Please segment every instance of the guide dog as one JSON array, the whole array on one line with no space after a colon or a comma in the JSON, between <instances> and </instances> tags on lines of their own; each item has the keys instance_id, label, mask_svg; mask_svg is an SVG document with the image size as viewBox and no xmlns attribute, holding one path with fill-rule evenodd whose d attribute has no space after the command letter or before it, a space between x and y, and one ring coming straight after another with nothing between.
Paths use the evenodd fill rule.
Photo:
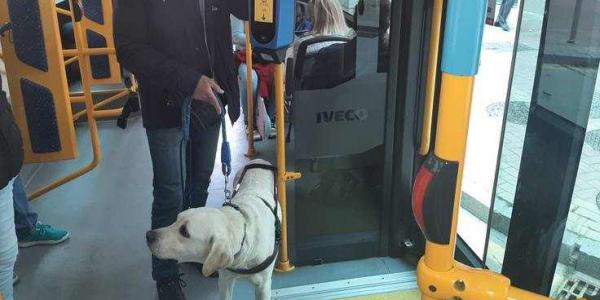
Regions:
<instances>
[{"instance_id":1,"label":"guide dog","mask_svg":"<svg viewBox=\"0 0 600 300\"><path fill-rule=\"evenodd\" d=\"M277 202L276 187L276 170L271 164L263 160L254 160L247 164L235 177L233 196L230 202L226 202L220 209L206 207L187 210L179 214L175 223L167 227L149 231L146 235L148 246L155 256L162 259L173 259L179 262L195 262L203 264L202 272L204 276L209 276L215 272L219 272L219 292L222 300L231 300L235 281L239 278L246 278L255 285L256 299L265 300L271 299L271 278L279 248L281 209Z\"/></svg>"}]
</instances>

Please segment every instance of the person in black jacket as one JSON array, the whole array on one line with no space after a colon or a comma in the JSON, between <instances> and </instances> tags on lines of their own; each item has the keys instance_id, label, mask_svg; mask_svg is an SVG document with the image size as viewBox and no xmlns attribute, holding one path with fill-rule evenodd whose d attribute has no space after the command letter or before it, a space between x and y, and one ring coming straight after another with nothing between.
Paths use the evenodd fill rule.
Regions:
<instances>
[{"instance_id":1,"label":"person in black jacket","mask_svg":"<svg viewBox=\"0 0 600 300\"><path fill-rule=\"evenodd\" d=\"M117 57L122 66L135 75L139 83L143 122L146 129L154 173L153 186L152 229L172 225L181 209L204 206L208 195L207 191L214 165L219 134L220 115L222 108L219 102L228 106L229 119L234 123L240 115L239 94L232 52L230 13L241 19L248 19L248 0L229 0L225 1L207 0L115 0L114 31ZM152 274L157 283L159 299L184 299L177 266L175 261L160 260L154 257ZM191 105L191 127L188 132L186 118ZM189 144L185 141L189 133Z\"/></svg>"},{"instance_id":2,"label":"person in black jacket","mask_svg":"<svg viewBox=\"0 0 600 300\"><path fill-rule=\"evenodd\" d=\"M23 159L23 148L20 133L5 94L0 88L0 298L4 297L5 300L13 300L13 271L18 252L17 240L15 229L13 203L12 183L22 167ZM0 78L0 87L3 85Z\"/></svg>"}]
</instances>

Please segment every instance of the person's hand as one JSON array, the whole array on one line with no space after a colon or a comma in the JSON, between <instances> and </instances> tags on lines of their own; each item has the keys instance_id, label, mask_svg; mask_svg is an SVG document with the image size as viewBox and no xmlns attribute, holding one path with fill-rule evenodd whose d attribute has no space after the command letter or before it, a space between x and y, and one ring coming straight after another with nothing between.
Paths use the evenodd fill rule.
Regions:
<instances>
[{"instance_id":1,"label":"person's hand","mask_svg":"<svg viewBox=\"0 0 600 300\"><path fill-rule=\"evenodd\" d=\"M215 92L219 94L223 94L224 92L218 84L212 79L208 77L203 75L198 82L196 88L193 93L192 98L199 101L204 101L210 104L215 108L216 111L220 116L221 112L221 106L216 96Z\"/></svg>"}]
</instances>

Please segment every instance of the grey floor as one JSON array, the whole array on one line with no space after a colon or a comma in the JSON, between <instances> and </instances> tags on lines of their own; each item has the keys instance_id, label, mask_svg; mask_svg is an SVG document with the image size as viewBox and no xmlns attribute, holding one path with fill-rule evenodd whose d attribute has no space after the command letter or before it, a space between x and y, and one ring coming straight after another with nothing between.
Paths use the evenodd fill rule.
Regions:
<instances>
[{"instance_id":1,"label":"grey floor","mask_svg":"<svg viewBox=\"0 0 600 300\"><path fill-rule=\"evenodd\" d=\"M40 214L41 221L69 229L72 235L69 241L60 245L21 249L17 266L17 271L22 280L16 288L16 299L155 299L155 287L150 275L150 255L145 245L144 234L148 228L152 196L151 189L152 172L144 131L139 117L131 120L127 130L118 129L112 121L99 123L103 154L103 162L92 172L51 192L32 203L32 208ZM390 258L374 258L366 260L300 268L291 273L274 275L273 289L315 283L412 270L411 266ZM80 156L77 160L39 165L29 165L22 173L29 191L84 165L92 158L86 126L79 126L78 133ZM188 285L185 291L189 299L218 299L216 279L205 279L195 270L183 265L181 269ZM229 129L233 155L233 169L237 169L247 161L243 154L247 144L239 121L235 128ZM222 202L224 181L219 172L220 166L217 159L209 201L210 206L218 206ZM235 299L253 299L253 291L248 283L242 281L236 286ZM274 157L273 141L257 142L257 147L265 158Z\"/></svg>"}]
</instances>

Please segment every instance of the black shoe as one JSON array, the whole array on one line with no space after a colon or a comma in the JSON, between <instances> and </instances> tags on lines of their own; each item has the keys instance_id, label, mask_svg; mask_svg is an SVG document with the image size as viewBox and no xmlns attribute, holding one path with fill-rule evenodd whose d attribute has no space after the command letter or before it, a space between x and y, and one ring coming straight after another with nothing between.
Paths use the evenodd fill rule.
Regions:
<instances>
[{"instance_id":1,"label":"black shoe","mask_svg":"<svg viewBox=\"0 0 600 300\"><path fill-rule=\"evenodd\" d=\"M189 265L197 269L200 274L202 274L203 264L199 263L189 263ZM219 277L219 273L217 271L209 276L211 278L217 278Z\"/></svg>"},{"instance_id":2,"label":"black shoe","mask_svg":"<svg viewBox=\"0 0 600 300\"><path fill-rule=\"evenodd\" d=\"M186 287L186 283L180 277L184 274L180 274L157 282L158 300L185 300L186 298L183 292L182 287Z\"/></svg>"}]
</instances>

